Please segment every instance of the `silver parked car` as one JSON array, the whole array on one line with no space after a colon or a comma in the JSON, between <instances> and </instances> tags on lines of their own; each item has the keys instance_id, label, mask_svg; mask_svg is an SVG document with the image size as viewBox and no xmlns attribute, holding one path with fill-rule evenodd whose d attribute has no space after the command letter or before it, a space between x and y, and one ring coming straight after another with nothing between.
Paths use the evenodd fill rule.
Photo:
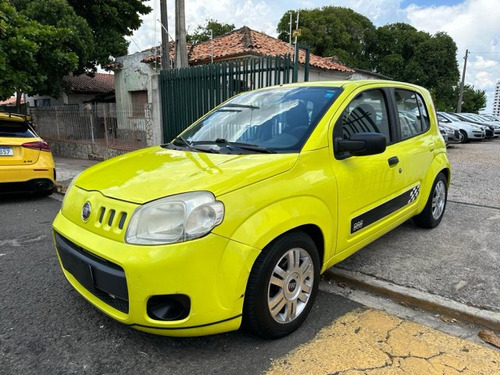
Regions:
<instances>
[{"instance_id":1,"label":"silver parked car","mask_svg":"<svg viewBox=\"0 0 500 375\"><path fill-rule=\"evenodd\" d=\"M485 134L487 139L493 138L494 137L498 137L498 135L495 135L495 126L491 124L489 124L486 120L481 118L479 115L470 113L454 113L456 114L453 114L464 121L470 122L483 127L485 130Z\"/></svg>"},{"instance_id":2,"label":"silver parked car","mask_svg":"<svg viewBox=\"0 0 500 375\"><path fill-rule=\"evenodd\" d=\"M439 124L443 124L451 127L458 130L462 134L463 138L462 142L468 142L471 140L483 140L486 135L486 131L482 126L461 120L456 116L452 114L445 112L438 112L437 115Z\"/></svg>"}]
</instances>

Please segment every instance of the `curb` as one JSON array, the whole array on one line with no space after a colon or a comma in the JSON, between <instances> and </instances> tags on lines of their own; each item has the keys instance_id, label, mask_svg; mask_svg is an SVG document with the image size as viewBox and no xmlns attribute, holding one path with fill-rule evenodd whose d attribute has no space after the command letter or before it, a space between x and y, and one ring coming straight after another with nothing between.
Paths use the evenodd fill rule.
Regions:
<instances>
[{"instance_id":1,"label":"curb","mask_svg":"<svg viewBox=\"0 0 500 375\"><path fill-rule=\"evenodd\" d=\"M492 311L485 310L454 301L450 299L414 289L398 285L356 272L337 268L330 268L324 274L326 279L347 284L369 292L385 296L397 301L406 303L411 306L432 312L437 312L464 321L471 323L476 323L494 330L500 330L500 314Z\"/></svg>"}]
</instances>

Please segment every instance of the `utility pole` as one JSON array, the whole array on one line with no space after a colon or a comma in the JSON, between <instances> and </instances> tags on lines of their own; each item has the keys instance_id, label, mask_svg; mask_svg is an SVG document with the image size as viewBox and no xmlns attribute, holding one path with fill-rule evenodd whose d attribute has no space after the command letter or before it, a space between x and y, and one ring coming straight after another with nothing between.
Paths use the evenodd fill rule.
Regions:
<instances>
[{"instance_id":1,"label":"utility pole","mask_svg":"<svg viewBox=\"0 0 500 375\"><path fill-rule=\"evenodd\" d=\"M178 68L188 67L187 46L186 38L185 15L185 4L184 0L175 0L176 5L175 9L176 13L176 41L175 60L176 62L175 67Z\"/></svg>"},{"instance_id":2,"label":"utility pole","mask_svg":"<svg viewBox=\"0 0 500 375\"><path fill-rule=\"evenodd\" d=\"M465 53L464 60L464 65L463 69L461 82L460 86L459 97L457 107L457 113L461 113L462 103L463 98L464 84L466 72L467 61L469 52L467 48Z\"/></svg>"},{"instance_id":3,"label":"utility pole","mask_svg":"<svg viewBox=\"0 0 500 375\"><path fill-rule=\"evenodd\" d=\"M170 69L169 41L168 30L167 4L167 0L160 0L161 22L160 20L161 26L162 45L161 50L161 69L164 70Z\"/></svg>"}]
</instances>

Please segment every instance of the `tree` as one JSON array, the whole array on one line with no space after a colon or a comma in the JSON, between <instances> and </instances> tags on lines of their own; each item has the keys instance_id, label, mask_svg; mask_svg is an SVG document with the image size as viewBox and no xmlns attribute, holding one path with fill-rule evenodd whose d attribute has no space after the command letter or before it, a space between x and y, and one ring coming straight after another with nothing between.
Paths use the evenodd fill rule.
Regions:
<instances>
[{"instance_id":1,"label":"tree","mask_svg":"<svg viewBox=\"0 0 500 375\"><path fill-rule=\"evenodd\" d=\"M220 23L214 19L206 20L206 26L198 25L193 34L188 34L187 39L188 43L196 44L201 42L210 40L211 35L214 39L215 38L220 36L235 29L235 25L233 24Z\"/></svg>"},{"instance_id":2,"label":"tree","mask_svg":"<svg viewBox=\"0 0 500 375\"><path fill-rule=\"evenodd\" d=\"M93 41L91 42L93 49L87 60L87 68L94 71L97 64L104 65L110 63L110 56L121 56L127 54L129 43L124 36L131 36L142 24L141 16L149 13L152 9L149 6L142 4L148 0L60 0L72 8L76 16L86 21L87 26L82 26L86 29L90 28ZM41 8L45 5L45 9L48 9L53 0L11 0L18 11L23 11L30 8L34 3L36 7ZM54 20L43 16L43 14L36 15L30 14L44 24L53 24Z\"/></svg>"},{"instance_id":3,"label":"tree","mask_svg":"<svg viewBox=\"0 0 500 375\"><path fill-rule=\"evenodd\" d=\"M365 69L370 69L370 57L376 29L369 19L351 9L331 6L307 10L300 10L299 25L300 32L299 43L308 45L314 54L325 57L335 56L344 64L348 66ZM290 12L292 12L295 20L297 16L295 11L287 11L279 22L277 29L279 33L278 39L289 42L289 28Z\"/></svg>"},{"instance_id":4,"label":"tree","mask_svg":"<svg viewBox=\"0 0 500 375\"><path fill-rule=\"evenodd\" d=\"M485 108L487 100L485 91L481 90L476 90L473 86L469 85L465 85L464 88L462 106L462 112L467 113L477 113L481 110ZM455 107L458 101L458 94L459 86L457 85L455 94L456 96Z\"/></svg>"},{"instance_id":5,"label":"tree","mask_svg":"<svg viewBox=\"0 0 500 375\"><path fill-rule=\"evenodd\" d=\"M142 25L141 15L145 15L150 13L152 8L144 4L150 0L66 0L73 8L77 15L85 19L92 30L95 48L92 56L89 62L91 67L97 64L105 65L110 62L110 57L116 57L126 55L128 51L129 42L124 37L129 36Z\"/></svg>"},{"instance_id":6,"label":"tree","mask_svg":"<svg viewBox=\"0 0 500 375\"><path fill-rule=\"evenodd\" d=\"M25 92L32 94L45 94L53 96L57 96L62 83L62 77L68 73L82 69L85 61L85 52L92 48L92 40L89 36L90 29L84 30L85 22L77 17L67 3L61 0L44 0L46 7L34 1L21 12L17 11L8 0L0 0L0 96L4 98L17 91L20 100L20 93ZM59 19L54 25L44 24L29 17L35 14L40 18Z\"/></svg>"},{"instance_id":7,"label":"tree","mask_svg":"<svg viewBox=\"0 0 500 375\"><path fill-rule=\"evenodd\" d=\"M0 0L0 97L5 98L17 91L20 100L20 93L47 95L57 97L63 84L63 77L71 73L78 74L85 72L90 73L95 72L98 64L107 64L110 60L110 56L118 56L127 54L128 42L124 37L133 33L142 23L139 15L149 13L151 8L143 4L143 0Z\"/></svg>"},{"instance_id":8,"label":"tree","mask_svg":"<svg viewBox=\"0 0 500 375\"><path fill-rule=\"evenodd\" d=\"M396 80L404 81L417 84L429 89L434 99L437 108L443 110L456 107L456 101L454 90L459 79L459 72L456 56L457 48L453 39L443 32L433 35L420 31L409 25L402 23L396 23L378 28L376 32L376 42L373 46L372 53L372 65L373 69Z\"/></svg>"}]
</instances>

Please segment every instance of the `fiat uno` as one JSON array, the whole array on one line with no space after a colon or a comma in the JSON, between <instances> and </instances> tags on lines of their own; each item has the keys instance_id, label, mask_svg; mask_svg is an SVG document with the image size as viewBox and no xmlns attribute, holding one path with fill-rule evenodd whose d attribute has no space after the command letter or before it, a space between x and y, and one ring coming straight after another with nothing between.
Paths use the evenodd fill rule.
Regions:
<instances>
[{"instance_id":1,"label":"fiat uno","mask_svg":"<svg viewBox=\"0 0 500 375\"><path fill-rule=\"evenodd\" d=\"M435 111L428 90L404 82L370 81L322 82L283 85L240 94L212 110L169 143L140 150L108 160L86 170L74 179L53 225L54 242L63 272L69 282L85 299L112 318L142 331L171 336L207 335L245 327L263 337L276 338L289 334L302 324L312 307L322 272L411 218L420 227L433 228L439 224L444 214L450 178L450 167L443 138L439 132Z\"/></svg>"}]
</instances>

